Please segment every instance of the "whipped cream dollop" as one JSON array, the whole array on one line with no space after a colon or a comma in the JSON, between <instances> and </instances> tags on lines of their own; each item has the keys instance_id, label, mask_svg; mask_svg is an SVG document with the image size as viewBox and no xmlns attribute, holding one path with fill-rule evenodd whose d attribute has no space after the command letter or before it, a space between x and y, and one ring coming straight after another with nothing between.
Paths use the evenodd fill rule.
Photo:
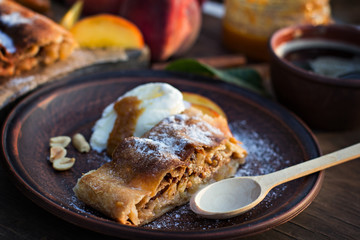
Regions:
<instances>
[{"instance_id":1,"label":"whipped cream dollop","mask_svg":"<svg viewBox=\"0 0 360 240\"><path fill-rule=\"evenodd\" d=\"M106 149L109 136L113 129L116 120L118 116L114 108L114 104L124 98L130 96L137 97L141 102L139 105L139 109L143 109L137 120L135 130L133 134L134 136L139 137L149 130L163 119L169 116L180 113L185 110L185 104L183 100L183 96L181 92L169 84L165 83L149 83L138 86L121 96L113 103L112 103L105 108L100 119L96 123L93 129L93 133L90 139L90 144L93 150L100 152Z\"/></svg>"}]
</instances>

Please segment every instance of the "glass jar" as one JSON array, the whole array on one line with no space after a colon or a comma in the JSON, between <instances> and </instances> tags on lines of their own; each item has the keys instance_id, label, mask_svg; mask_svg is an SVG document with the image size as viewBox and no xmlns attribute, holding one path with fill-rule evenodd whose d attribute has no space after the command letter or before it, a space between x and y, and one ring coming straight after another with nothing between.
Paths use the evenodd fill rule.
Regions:
<instances>
[{"instance_id":1,"label":"glass jar","mask_svg":"<svg viewBox=\"0 0 360 240\"><path fill-rule=\"evenodd\" d=\"M223 40L226 47L230 50L243 53L250 58L258 60L268 60L268 53L267 44L269 36L276 30L288 26L296 24L311 24L316 25L323 24L327 24L331 22L331 13L329 4L329 0L225 0L225 14L223 20Z\"/></svg>"}]
</instances>

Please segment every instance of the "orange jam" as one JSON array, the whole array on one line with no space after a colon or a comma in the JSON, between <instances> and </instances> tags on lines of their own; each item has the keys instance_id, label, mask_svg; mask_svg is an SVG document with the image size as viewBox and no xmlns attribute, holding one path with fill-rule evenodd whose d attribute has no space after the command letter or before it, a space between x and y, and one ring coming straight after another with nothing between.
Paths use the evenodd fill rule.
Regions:
<instances>
[{"instance_id":1,"label":"orange jam","mask_svg":"<svg viewBox=\"0 0 360 240\"><path fill-rule=\"evenodd\" d=\"M122 99L114 104L114 109L117 114L117 117L112 131L110 134L107 145L107 154L111 156L113 152L117 146L120 141L127 137L133 136L136 126L137 120L143 111L143 109L140 109L139 106L141 102L137 97L130 96Z\"/></svg>"},{"instance_id":2,"label":"orange jam","mask_svg":"<svg viewBox=\"0 0 360 240\"><path fill-rule=\"evenodd\" d=\"M229 50L242 53L251 58L259 60L264 60L264 61L268 60L268 50L267 46L268 36L262 36L254 35L247 33L243 32L239 29L233 27L225 22L223 24L223 43Z\"/></svg>"}]
</instances>

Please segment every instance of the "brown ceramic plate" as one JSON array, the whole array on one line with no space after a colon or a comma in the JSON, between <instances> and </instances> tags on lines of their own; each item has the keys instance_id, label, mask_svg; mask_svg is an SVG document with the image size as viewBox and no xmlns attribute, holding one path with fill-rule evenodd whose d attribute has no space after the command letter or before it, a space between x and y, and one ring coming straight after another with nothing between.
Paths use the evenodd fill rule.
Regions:
<instances>
[{"instance_id":1,"label":"brown ceramic plate","mask_svg":"<svg viewBox=\"0 0 360 240\"><path fill-rule=\"evenodd\" d=\"M237 237L255 234L269 229L285 222L294 217L308 206L319 191L323 177L321 172L282 185L271 191L263 202L249 212L229 220L210 220L199 217L190 211L188 205L175 209L144 227L133 227L121 225L85 205L75 197L72 189L81 174L98 167L108 160L105 155L92 152L85 154L79 154L70 146L67 154L76 158L76 164L71 170L64 172L55 172L47 160L49 150L48 143L50 137L60 135L72 135L80 131L88 139L95 121L99 118L104 107L128 90L147 82L168 82L182 91L194 92L209 97L218 103L227 114L231 129L236 137L242 141L249 154L246 164L238 170L237 175L255 175L269 173L320 155L318 146L311 132L295 117L277 104L235 86L203 78L164 72L142 71L140 72L111 72L65 78L59 82L47 86L30 95L17 105L8 117L3 130L2 143L6 164L17 185L33 201L55 215L78 226L112 236L132 238L177 239L197 239L202 236L211 239Z\"/></svg>"}]
</instances>

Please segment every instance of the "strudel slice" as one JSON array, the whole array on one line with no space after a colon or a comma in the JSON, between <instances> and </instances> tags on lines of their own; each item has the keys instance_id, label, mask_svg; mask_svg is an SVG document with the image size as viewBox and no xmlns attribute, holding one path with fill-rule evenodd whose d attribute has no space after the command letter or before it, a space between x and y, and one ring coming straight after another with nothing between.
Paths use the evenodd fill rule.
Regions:
<instances>
[{"instance_id":1,"label":"strudel slice","mask_svg":"<svg viewBox=\"0 0 360 240\"><path fill-rule=\"evenodd\" d=\"M66 30L48 18L40 14L34 12L26 8L15 2L7 0L0 0L0 77L10 77L18 74L24 71L32 69L38 66L50 64L58 60L67 58L72 52L76 44L71 34Z\"/></svg>"},{"instance_id":2,"label":"strudel slice","mask_svg":"<svg viewBox=\"0 0 360 240\"><path fill-rule=\"evenodd\" d=\"M212 118L193 108L189 108L182 113L166 118L156 125L141 137L131 137L123 139L113 153L113 160L97 169L84 174L78 181L74 189L76 196L82 201L123 224L134 225L142 225L151 221L177 206L185 204L198 189L210 183L233 175L246 156L246 152L232 135L224 118L220 117Z\"/></svg>"}]
</instances>

